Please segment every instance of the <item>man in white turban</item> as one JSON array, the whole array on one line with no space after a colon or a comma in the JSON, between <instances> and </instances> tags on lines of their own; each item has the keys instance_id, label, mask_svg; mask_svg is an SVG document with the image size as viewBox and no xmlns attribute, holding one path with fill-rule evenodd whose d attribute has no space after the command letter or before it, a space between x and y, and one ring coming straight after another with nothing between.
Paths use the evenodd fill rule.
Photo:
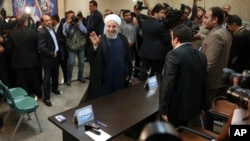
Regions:
<instances>
[{"instance_id":1,"label":"man in white turban","mask_svg":"<svg viewBox=\"0 0 250 141\"><path fill-rule=\"evenodd\" d=\"M89 101L106 95L121 89L125 88L129 84L132 71L132 61L130 53L130 50L127 38L123 35L119 33L119 29L121 24L121 20L120 17L114 14L107 15L104 20L106 33L102 36L97 36L95 32L91 32L89 37L92 43L92 46L89 51L90 75L90 82L88 87L80 103L80 104Z\"/></svg>"}]
</instances>

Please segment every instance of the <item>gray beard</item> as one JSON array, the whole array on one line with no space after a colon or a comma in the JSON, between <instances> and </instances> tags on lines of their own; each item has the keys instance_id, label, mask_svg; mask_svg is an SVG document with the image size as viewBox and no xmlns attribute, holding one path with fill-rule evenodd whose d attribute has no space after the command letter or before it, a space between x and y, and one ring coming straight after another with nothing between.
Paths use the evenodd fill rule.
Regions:
<instances>
[{"instance_id":1,"label":"gray beard","mask_svg":"<svg viewBox=\"0 0 250 141\"><path fill-rule=\"evenodd\" d=\"M106 33L106 37L109 39L116 39L118 34L118 32L113 32L115 33Z\"/></svg>"}]
</instances>

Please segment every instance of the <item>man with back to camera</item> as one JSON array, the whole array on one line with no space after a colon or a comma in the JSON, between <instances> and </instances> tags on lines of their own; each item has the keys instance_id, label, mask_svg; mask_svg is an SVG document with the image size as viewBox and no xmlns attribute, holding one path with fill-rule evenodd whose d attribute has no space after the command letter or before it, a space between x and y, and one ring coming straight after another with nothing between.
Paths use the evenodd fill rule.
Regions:
<instances>
[{"instance_id":1,"label":"man with back to camera","mask_svg":"<svg viewBox=\"0 0 250 141\"><path fill-rule=\"evenodd\" d=\"M206 54L207 58L207 67L209 75L210 97L210 101L216 96L219 94L224 94L224 90L225 86L222 78L223 72L223 68L227 67L230 50L232 41L232 37L230 33L225 29L221 26L224 20L224 14L223 10L219 7L210 7L212 8L208 9L203 19L204 27L209 30L209 31L206 37L203 41L202 49L200 50Z\"/></svg>"},{"instance_id":2,"label":"man with back to camera","mask_svg":"<svg viewBox=\"0 0 250 141\"><path fill-rule=\"evenodd\" d=\"M151 73L150 76L156 75L160 77L162 72L164 61L166 54L171 48L171 47L167 45L170 43L170 36L163 24L163 23L159 21L164 18L165 14L165 9L161 4L157 4L153 7L152 11L152 15L154 16L147 18L149 19L143 22L142 21L142 25L143 39L141 47L139 51L139 55L141 58L141 67L143 70L141 70L139 76L139 80L143 81L147 79L148 75L146 71L144 70L147 70L151 69Z\"/></svg>"},{"instance_id":3,"label":"man with back to camera","mask_svg":"<svg viewBox=\"0 0 250 141\"><path fill-rule=\"evenodd\" d=\"M208 81L207 64L207 60L205 54L193 48L191 43L192 39L192 32L190 28L183 24L181 24L173 28L170 33L171 34L173 50L169 51L165 59L165 63L162 81L161 81L159 90L160 98L160 113L161 117L164 121L168 121L177 127L181 125L185 126L191 120L197 117L202 111L206 111L209 109L208 94Z\"/></svg>"},{"instance_id":4,"label":"man with back to camera","mask_svg":"<svg viewBox=\"0 0 250 141\"><path fill-rule=\"evenodd\" d=\"M39 97L37 98L42 98L42 94L40 77L39 70L40 66L38 54L37 42L37 38L36 31L33 29L29 29L28 26L28 16L24 15L19 15L21 16L17 16L16 27L10 30L8 37L7 47L10 51L11 59L11 66L15 73L15 77L17 81L19 86L26 90L29 95L35 94Z\"/></svg>"}]
</instances>

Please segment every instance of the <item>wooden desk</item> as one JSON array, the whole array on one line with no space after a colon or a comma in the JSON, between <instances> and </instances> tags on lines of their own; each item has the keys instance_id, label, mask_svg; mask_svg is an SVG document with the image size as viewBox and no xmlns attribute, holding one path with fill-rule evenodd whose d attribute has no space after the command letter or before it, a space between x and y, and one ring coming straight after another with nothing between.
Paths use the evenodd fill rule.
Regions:
<instances>
[{"instance_id":1,"label":"wooden desk","mask_svg":"<svg viewBox=\"0 0 250 141\"><path fill-rule=\"evenodd\" d=\"M159 98L158 91L152 92L154 93L148 91L143 88L143 84L141 82L140 84L133 86L127 88L113 93L90 102L81 105L63 112L51 116L47 119L58 127L63 130L63 140L66 141L78 140L91 141L92 139L84 133L85 131L84 126L76 127L72 120L75 110L83 107L87 105L92 104L95 119L96 119L109 126L108 127L102 126L104 125L99 124L102 130L103 130L112 136L112 138L122 133L129 128L150 116L158 112L159 104ZM59 114L64 115L68 120L64 123L60 123L53 117Z\"/></svg>"}]
</instances>

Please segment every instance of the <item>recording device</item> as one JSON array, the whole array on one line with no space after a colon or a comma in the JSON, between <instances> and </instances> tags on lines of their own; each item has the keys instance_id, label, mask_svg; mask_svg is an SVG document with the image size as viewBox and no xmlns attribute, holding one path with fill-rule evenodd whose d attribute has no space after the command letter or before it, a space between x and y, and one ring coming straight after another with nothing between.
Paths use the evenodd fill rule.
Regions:
<instances>
[{"instance_id":1,"label":"recording device","mask_svg":"<svg viewBox=\"0 0 250 141\"><path fill-rule=\"evenodd\" d=\"M87 131L93 129L100 129L100 126L94 123L86 123L85 126L85 130Z\"/></svg>"},{"instance_id":2,"label":"recording device","mask_svg":"<svg viewBox=\"0 0 250 141\"><path fill-rule=\"evenodd\" d=\"M197 34L200 29L199 26L196 26L192 28L192 35L193 35Z\"/></svg>"},{"instance_id":3,"label":"recording device","mask_svg":"<svg viewBox=\"0 0 250 141\"><path fill-rule=\"evenodd\" d=\"M244 88L250 89L250 70L244 70L242 73L242 77L240 83L241 83L241 87Z\"/></svg>"},{"instance_id":4,"label":"recording device","mask_svg":"<svg viewBox=\"0 0 250 141\"><path fill-rule=\"evenodd\" d=\"M223 68L223 74L222 79L223 77L224 84L229 85L227 86L235 85L239 86L245 89L250 89L250 70L245 70L241 73L239 73L232 69L228 68Z\"/></svg>"},{"instance_id":5,"label":"recording device","mask_svg":"<svg viewBox=\"0 0 250 141\"><path fill-rule=\"evenodd\" d=\"M167 29L170 29L177 25L181 23L181 17L183 14L185 9L185 5L183 4L181 4L181 8L180 9L176 9L170 6L167 6L166 9L166 17L164 21L164 24Z\"/></svg>"},{"instance_id":6,"label":"recording device","mask_svg":"<svg viewBox=\"0 0 250 141\"><path fill-rule=\"evenodd\" d=\"M85 126L85 131L89 131L95 134L100 135L101 133L101 132L97 130L100 129L100 126L96 125L98 124L92 123L86 123Z\"/></svg>"},{"instance_id":7,"label":"recording device","mask_svg":"<svg viewBox=\"0 0 250 141\"><path fill-rule=\"evenodd\" d=\"M240 107L246 109L248 109L248 101L250 97L250 90L248 89L244 89L238 86L231 86L227 91L227 97L229 101L236 104Z\"/></svg>"},{"instance_id":8,"label":"recording device","mask_svg":"<svg viewBox=\"0 0 250 141\"><path fill-rule=\"evenodd\" d=\"M76 17L72 17L71 20L72 18L71 24L74 25L79 22L79 19Z\"/></svg>"},{"instance_id":9,"label":"recording device","mask_svg":"<svg viewBox=\"0 0 250 141\"><path fill-rule=\"evenodd\" d=\"M138 9L139 10L148 9L148 7L144 6L143 7L143 2L138 0L136 4L136 5Z\"/></svg>"}]
</instances>

